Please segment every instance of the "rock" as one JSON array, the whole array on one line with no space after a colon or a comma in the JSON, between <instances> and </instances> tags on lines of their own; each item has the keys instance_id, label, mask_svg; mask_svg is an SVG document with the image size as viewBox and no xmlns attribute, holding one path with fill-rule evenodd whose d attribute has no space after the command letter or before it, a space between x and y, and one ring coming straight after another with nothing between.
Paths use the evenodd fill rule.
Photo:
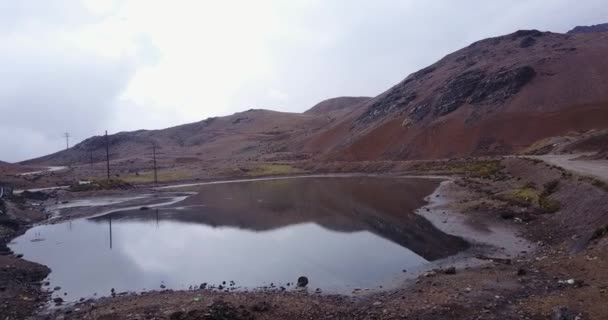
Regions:
<instances>
[{"instance_id":1,"label":"rock","mask_svg":"<svg viewBox=\"0 0 608 320\"><path fill-rule=\"evenodd\" d=\"M499 214L501 218L507 220L511 220L515 218L515 213L513 211L507 210L505 210L499 213Z\"/></svg>"},{"instance_id":2,"label":"rock","mask_svg":"<svg viewBox=\"0 0 608 320\"><path fill-rule=\"evenodd\" d=\"M141 206L139 210L144 211L151 209L150 208L145 206Z\"/></svg>"},{"instance_id":3,"label":"rock","mask_svg":"<svg viewBox=\"0 0 608 320\"><path fill-rule=\"evenodd\" d=\"M444 270L443 269L443 273L447 275L451 275L456 274L456 268L453 266L452 266L448 268Z\"/></svg>"},{"instance_id":4,"label":"rock","mask_svg":"<svg viewBox=\"0 0 608 320\"><path fill-rule=\"evenodd\" d=\"M536 72L530 65L508 70L503 70L489 75L483 79L483 80L469 98L470 104L492 104L506 101L509 98L519 92L519 90L536 76Z\"/></svg>"},{"instance_id":5,"label":"rock","mask_svg":"<svg viewBox=\"0 0 608 320\"><path fill-rule=\"evenodd\" d=\"M378 301L376 301L372 304L375 306L381 306L382 304L382 302Z\"/></svg>"},{"instance_id":6,"label":"rock","mask_svg":"<svg viewBox=\"0 0 608 320\"><path fill-rule=\"evenodd\" d=\"M453 78L449 79L447 83L437 92L437 97L433 102L433 111L436 116L440 116L448 114L454 111L467 101L468 98L475 92L477 88L482 82L487 75L481 70L470 70L465 72L464 72Z\"/></svg>"},{"instance_id":7,"label":"rock","mask_svg":"<svg viewBox=\"0 0 608 320\"><path fill-rule=\"evenodd\" d=\"M203 283L200 285L200 289L205 289L207 287L207 283Z\"/></svg>"},{"instance_id":8,"label":"rock","mask_svg":"<svg viewBox=\"0 0 608 320\"><path fill-rule=\"evenodd\" d=\"M165 289L167 287L163 284L161 284L160 287L161 289Z\"/></svg>"},{"instance_id":9,"label":"rock","mask_svg":"<svg viewBox=\"0 0 608 320\"><path fill-rule=\"evenodd\" d=\"M18 254L17 253L16 258L22 258L23 256L23 254Z\"/></svg>"},{"instance_id":10,"label":"rock","mask_svg":"<svg viewBox=\"0 0 608 320\"><path fill-rule=\"evenodd\" d=\"M304 276L300 276L297 281L297 286L300 287L305 287L307 286L309 282L308 278Z\"/></svg>"},{"instance_id":11,"label":"rock","mask_svg":"<svg viewBox=\"0 0 608 320\"><path fill-rule=\"evenodd\" d=\"M527 274L525 273L527 273L525 269L521 268L519 268L517 272L518 277L519 276L523 276Z\"/></svg>"},{"instance_id":12,"label":"rock","mask_svg":"<svg viewBox=\"0 0 608 320\"><path fill-rule=\"evenodd\" d=\"M57 286L52 289L55 291L61 290L61 287L59 286Z\"/></svg>"},{"instance_id":13,"label":"rock","mask_svg":"<svg viewBox=\"0 0 608 320\"><path fill-rule=\"evenodd\" d=\"M552 313L551 320L577 320L581 319L581 317L580 313L574 311L569 309L568 307L562 306L558 306L553 309Z\"/></svg>"},{"instance_id":14,"label":"rock","mask_svg":"<svg viewBox=\"0 0 608 320\"><path fill-rule=\"evenodd\" d=\"M50 196L46 193L41 191L36 191L32 192L27 190L25 192L24 190L21 194L24 198L39 201L44 201L48 199L49 197Z\"/></svg>"},{"instance_id":15,"label":"rock","mask_svg":"<svg viewBox=\"0 0 608 320\"><path fill-rule=\"evenodd\" d=\"M525 48L533 46L536 44L536 39L532 37L529 36L525 38L520 42L520 48Z\"/></svg>"},{"instance_id":16,"label":"rock","mask_svg":"<svg viewBox=\"0 0 608 320\"><path fill-rule=\"evenodd\" d=\"M59 304L58 305L63 303L65 301L62 298L58 297L56 298L54 298L53 301L55 304Z\"/></svg>"},{"instance_id":17,"label":"rock","mask_svg":"<svg viewBox=\"0 0 608 320\"><path fill-rule=\"evenodd\" d=\"M268 302L264 301L257 303L256 304L252 306L252 311L257 312L266 312L270 310L270 305Z\"/></svg>"}]
</instances>

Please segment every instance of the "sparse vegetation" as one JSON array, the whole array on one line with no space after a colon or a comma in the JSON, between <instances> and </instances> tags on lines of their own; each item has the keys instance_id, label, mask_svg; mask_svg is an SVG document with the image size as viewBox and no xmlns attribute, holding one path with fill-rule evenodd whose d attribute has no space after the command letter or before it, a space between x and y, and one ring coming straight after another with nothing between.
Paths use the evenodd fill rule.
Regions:
<instances>
[{"instance_id":1,"label":"sparse vegetation","mask_svg":"<svg viewBox=\"0 0 608 320\"><path fill-rule=\"evenodd\" d=\"M591 239L593 240L601 238L607 235L608 235L608 225L605 225L595 230L593 234Z\"/></svg>"},{"instance_id":2,"label":"sparse vegetation","mask_svg":"<svg viewBox=\"0 0 608 320\"><path fill-rule=\"evenodd\" d=\"M304 173L305 171L301 169L289 165L281 164L277 164L266 163L255 166L246 172L247 176L257 176L280 175L284 175Z\"/></svg>"},{"instance_id":3,"label":"sparse vegetation","mask_svg":"<svg viewBox=\"0 0 608 320\"><path fill-rule=\"evenodd\" d=\"M109 180L96 180L89 183L82 183L78 182L70 185L69 190L73 192L79 192L99 190L124 189L129 189L133 186L129 183L119 179L111 179Z\"/></svg>"},{"instance_id":4,"label":"sparse vegetation","mask_svg":"<svg viewBox=\"0 0 608 320\"><path fill-rule=\"evenodd\" d=\"M547 196L543 195L541 195L538 200L539 206L544 212L549 213L553 213L559 211L561 207L561 203L559 201L552 199Z\"/></svg>"},{"instance_id":5,"label":"sparse vegetation","mask_svg":"<svg viewBox=\"0 0 608 320\"><path fill-rule=\"evenodd\" d=\"M593 178L591 178L592 182L591 181L592 185L593 185L608 192L608 184L601 180Z\"/></svg>"},{"instance_id":6,"label":"sparse vegetation","mask_svg":"<svg viewBox=\"0 0 608 320\"><path fill-rule=\"evenodd\" d=\"M190 174L184 170L159 170L157 173L159 182L167 182L184 180L190 178ZM121 177L123 181L133 184L137 184L150 183L154 182L154 171L145 171L143 172L139 172L136 174L127 175Z\"/></svg>"},{"instance_id":7,"label":"sparse vegetation","mask_svg":"<svg viewBox=\"0 0 608 320\"><path fill-rule=\"evenodd\" d=\"M550 213L556 212L561 208L561 204L559 201L549 198L549 196L559 189L559 180L553 180L544 184L542 191L538 190L535 184L530 182L524 184L521 188L515 189L503 193L498 197L502 200L521 206L538 206L543 212Z\"/></svg>"},{"instance_id":8,"label":"sparse vegetation","mask_svg":"<svg viewBox=\"0 0 608 320\"><path fill-rule=\"evenodd\" d=\"M524 186L517 189L510 190L501 194L500 198L508 202L512 202L518 205L525 206L529 206L539 202L538 201L540 196L539 191L535 188L528 186Z\"/></svg>"},{"instance_id":9,"label":"sparse vegetation","mask_svg":"<svg viewBox=\"0 0 608 320\"><path fill-rule=\"evenodd\" d=\"M555 179L556 180L552 180L544 184L543 187L544 189L543 194L548 195L552 194L558 190L559 186L559 180Z\"/></svg>"},{"instance_id":10,"label":"sparse vegetation","mask_svg":"<svg viewBox=\"0 0 608 320\"><path fill-rule=\"evenodd\" d=\"M452 160L454 161L440 162L426 162L415 165L414 168L417 171L428 171L443 172L451 174L456 174L463 175L470 178L476 178L498 180L502 180L507 176L501 171L505 168L502 165L500 160Z\"/></svg>"}]
</instances>

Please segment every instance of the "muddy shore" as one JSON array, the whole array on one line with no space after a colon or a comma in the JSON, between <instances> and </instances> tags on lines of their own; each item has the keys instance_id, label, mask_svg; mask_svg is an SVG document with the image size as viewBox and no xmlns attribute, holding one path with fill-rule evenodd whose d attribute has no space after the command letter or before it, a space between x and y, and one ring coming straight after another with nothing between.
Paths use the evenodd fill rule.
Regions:
<instances>
[{"instance_id":1,"label":"muddy shore","mask_svg":"<svg viewBox=\"0 0 608 320\"><path fill-rule=\"evenodd\" d=\"M606 191L592 181L536 160L509 158L492 160L468 160L461 163L445 161L431 162L415 168L415 174L453 174L454 179L446 182L429 198L429 204L418 211L446 233L462 236L478 245L474 263L460 264L455 260L438 266L438 271L425 273L394 290L349 296L324 295L306 291L274 292L220 292L201 289L188 291L159 291L90 300L58 309L37 309L48 297L40 288L40 283L49 271L45 267L25 261L13 255L1 255L3 289L0 293L1 313L9 319L36 318L111 319L547 319L560 315L562 319L604 319L608 314L608 307L601 302L608 298L608 275L604 272L608 262L608 240L603 236L608 225L608 197ZM30 225L46 218L29 204L11 210L14 220L21 221L12 233L2 237L4 245ZM406 172L394 172L389 175L402 175Z\"/></svg>"}]
</instances>

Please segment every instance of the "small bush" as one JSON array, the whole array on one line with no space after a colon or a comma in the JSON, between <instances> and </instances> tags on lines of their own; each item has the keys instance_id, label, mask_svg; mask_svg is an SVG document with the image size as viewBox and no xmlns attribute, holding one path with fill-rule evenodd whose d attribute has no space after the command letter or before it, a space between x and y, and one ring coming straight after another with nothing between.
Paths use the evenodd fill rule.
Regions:
<instances>
[{"instance_id":1,"label":"small bush","mask_svg":"<svg viewBox=\"0 0 608 320\"><path fill-rule=\"evenodd\" d=\"M540 207L544 212L548 213L552 213L556 212L560 210L561 206L560 202L556 200L548 198L548 196L540 196L538 202Z\"/></svg>"},{"instance_id":2,"label":"small bush","mask_svg":"<svg viewBox=\"0 0 608 320\"><path fill-rule=\"evenodd\" d=\"M544 184L543 187L544 189L543 194L548 195L552 194L557 191L557 190L559 186L559 180L555 179L557 180L552 180Z\"/></svg>"},{"instance_id":3,"label":"small bush","mask_svg":"<svg viewBox=\"0 0 608 320\"><path fill-rule=\"evenodd\" d=\"M608 184L601 180L597 179L592 179L592 185L599 188L603 189L604 191L608 191Z\"/></svg>"},{"instance_id":4,"label":"small bush","mask_svg":"<svg viewBox=\"0 0 608 320\"><path fill-rule=\"evenodd\" d=\"M100 190L123 189L128 189L132 188L132 185L122 180L118 179L112 179L108 180L100 180L92 181L86 184L75 183L70 186L69 190L73 192L79 192Z\"/></svg>"},{"instance_id":5,"label":"small bush","mask_svg":"<svg viewBox=\"0 0 608 320\"><path fill-rule=\"evenodd\" d=\"M534 188L524 186L524 187L517 189L510 190L502 194L501 198L506 201L509 202L524 206L529 206L537 202L539 198L539 192Z\"/></svg>"}]
</instances>

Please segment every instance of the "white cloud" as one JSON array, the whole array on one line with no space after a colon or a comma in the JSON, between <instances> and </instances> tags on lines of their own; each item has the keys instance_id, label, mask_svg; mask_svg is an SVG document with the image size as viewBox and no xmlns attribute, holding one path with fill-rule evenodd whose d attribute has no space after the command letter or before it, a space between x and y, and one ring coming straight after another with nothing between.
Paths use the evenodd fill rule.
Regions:
<instances>
[{"instance_id":1,"label":"white cloud","mask_svg":"<svg viewBox=\"0 0 608 320\"><path fill-rule=\"evenodd\" d=\"M323 99L343 95L375 95L401 80L407 75L476 40L525 28L533 28L563 32L575 25L601 23L608 15L608 9L603 0L538 0L494 1L466 0L462 1L366 0L261 0L257 1L239 0L215 1L191 0L162 1L150 0L49 0L0 1L0 91L1 130L7 131L9 126L30 132L21 149L0 144L0 160L21 160L60 149L63 144L59 138L62 131L71 131L79 140L98 133L105 128L115 131L165 127L253 108L269 108L287 111L302 111Z\"/></svg>"}]
</instances>

